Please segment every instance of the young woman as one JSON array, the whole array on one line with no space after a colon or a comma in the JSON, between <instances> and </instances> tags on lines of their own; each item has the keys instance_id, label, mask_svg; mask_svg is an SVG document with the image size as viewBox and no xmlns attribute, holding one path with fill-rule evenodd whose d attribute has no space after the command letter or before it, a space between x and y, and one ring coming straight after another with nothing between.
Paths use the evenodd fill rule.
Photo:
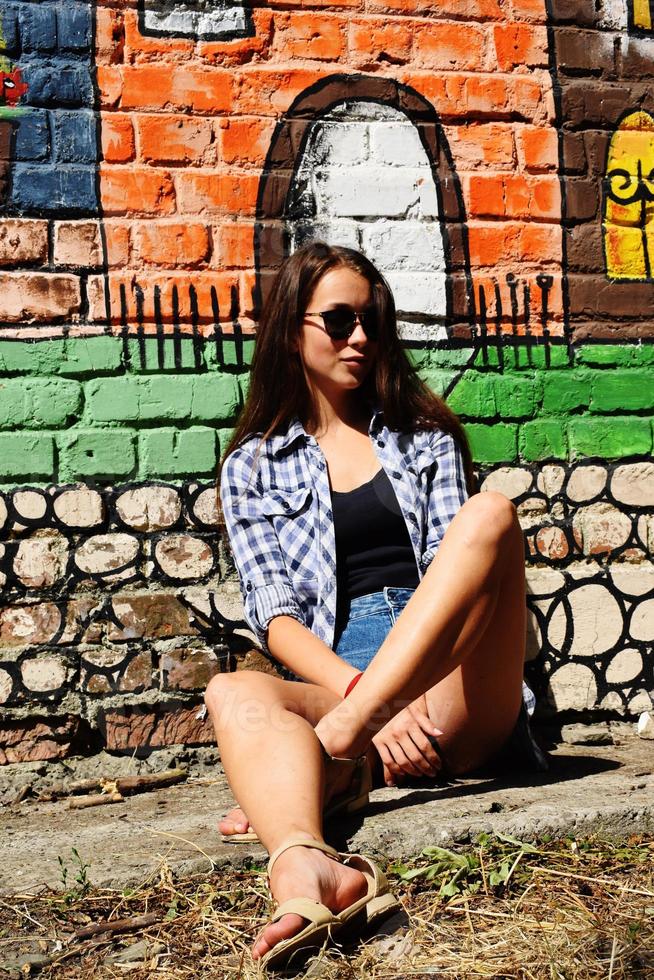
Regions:
<instances>
[{"instance_id":1,"label":"young woman","mask_svg":"<svg viewBox=\"0 0 654 980\"><path fill-rule=\"evenodd\" d=\"M264 649L283 668L284 678L248 670L214 677L205 695L229 781L239 805L220 824L225 836L254 830L273 857L269 869L272 896L283 905L254 943L253 956L268 965L281 962L310 940L346 929L345 921L363 921L390 907L386 885L371 861L324 852L323 809L336 799L343 810L366 799L361 758L374 763L389 786L409 777L466 773L529 738L521 692L525 639L525 592L522 533L511 501L496 492L474 494L471 459L463 431L454 414L416 376L398 338L393 298L385 279L358 251L314 242L294 252L279 270L260 321L248 397L221 469L221 501L243 593L246 617Z\"/></svg>"}]
</instances>

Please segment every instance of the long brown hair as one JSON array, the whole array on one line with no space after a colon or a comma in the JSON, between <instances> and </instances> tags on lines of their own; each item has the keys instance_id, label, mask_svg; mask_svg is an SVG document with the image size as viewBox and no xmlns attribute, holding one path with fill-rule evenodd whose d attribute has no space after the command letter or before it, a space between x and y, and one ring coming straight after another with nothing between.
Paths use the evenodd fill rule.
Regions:
<instances>
[{"instance_id":1,"label":"long brown hair","mask_svg":"<svg viewBox=\"0 0 654 980\"><path fill-rule=\"evenodd\" d=\"M375 366L359 389L362 396L375 400L383 411L385 424L392 430L407 431L439 429L452 435L462 450L469 493L474 493L474 479L471 455L463 427L449 407L423 383L408 359L398 335L395 304L389 285L374 264L361 253L351 248L313 241L298 249L285 260L274 279L260 318L246 401L231 439L223 455L223 459L253 434L261 434L262 441L277 431L281 431L295 415L304 423L311 417L312 403L300 356L294 348L311 296L321 278L331 269L345 267L357 272L369 282L379 327Z\"/></svg>"}]
</instances>

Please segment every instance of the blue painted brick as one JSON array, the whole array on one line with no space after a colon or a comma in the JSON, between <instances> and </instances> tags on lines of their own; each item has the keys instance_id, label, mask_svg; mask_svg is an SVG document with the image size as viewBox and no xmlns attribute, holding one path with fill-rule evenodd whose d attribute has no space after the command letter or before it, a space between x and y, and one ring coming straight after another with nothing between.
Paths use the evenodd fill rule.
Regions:
<instances>
[{"instance_id":1,"label":"blue painted brick","mask_svg":"<svg viewBox=\"0 0 654 980\"><path fill-rule=\"evenodd\" d=\"M20 161L40 161L49 159L51 145L47 111L41 110L24 110L22 114L16 119L15 158Z\"/></svg>"},{"instance_id":2,"label":"blue painted brick","mask_svg":"<svg viewBox=\"0 0 654 980\"><path fill-rule=\"evenodd\" d=\"M30 166L23 164L15 164L10 204L21 212L57 213L84 214L97 212L97 194L94 167L70 167Z\"/></svg>"},{"instance_id":3,"label":"blue painted brick","mask_svg":"<svg viewBox=\"0 0 654 980\"><path fill-rule=\"evenodd\" d=\"M53 3L42 2L38 4L22 4L20 8L20 16L23 51L42 52L51 52L56 50L57 44L57 32L56 9Z\"/></svg>"},{"instance_id":4,"label":"blue painted brick","mask_svg":"<svg viewBox=\"0 0 654 980\"><path fill-rule=\"evenodd\" d=\"M47 67L38 62L26 62L23 67L23 79L29 87L27 103L37 106L93 107L94 103L93 85L88 67L59 60L54 60Z\"/></svg>"},{"instance_id":5,"label":"blue painted brick","mask_svg":"<svg viewBox=\"0 0 654 980\"><path fill-rule=\"evenodd\" d=\"M94 114L89 110L81 110L76 112L62 111L53 111L51 115L53 125L54 155L58 163L95 163L98 159L96 132L96 122Z\"/></svg>"},{"instance_id":6,"label":"blue painted brick","mask_svg":"<svg viewBox=\"0 0 654 980\"><path fill-rule=\"evenodd\" d=\"M0 50L8 54L12 54L19 49L19 37L18 16L16 5L12 3L3 2L0 11L0 31L4 42Z\"/></svg>"},{"instance_id":7,"label":"blue painted brick","mask_svg":"<svg viewBox=\"0 0 654 980\"><path fill-rule=\"evenodd\" d=\"M59 8L57 13L58 37L59 49L65 51L86 51L90 53L92 33L91 16L89 3L81 3L73 4L69 1L66 5Z\"/></svg>"}]
</instances>

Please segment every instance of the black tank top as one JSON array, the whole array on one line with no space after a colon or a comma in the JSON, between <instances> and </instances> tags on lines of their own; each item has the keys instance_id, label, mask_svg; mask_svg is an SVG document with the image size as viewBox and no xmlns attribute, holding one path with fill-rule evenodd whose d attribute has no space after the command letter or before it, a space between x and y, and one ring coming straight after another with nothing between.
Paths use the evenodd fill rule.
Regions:
<instances>
[{"instance_id":1,"label":"black tank top","mask_svg":"<svg viewBox=\"0 0 654 980\"><path fill-rule=\"evenodd\" d=\"M382 468L370 481L349 492L331 492L336 544L338 605L356 597L379 591L386 586L412 588L418 587L419 577L415 557L408 530L394 491L387 474Z\"/></svg>"}]
</instances>

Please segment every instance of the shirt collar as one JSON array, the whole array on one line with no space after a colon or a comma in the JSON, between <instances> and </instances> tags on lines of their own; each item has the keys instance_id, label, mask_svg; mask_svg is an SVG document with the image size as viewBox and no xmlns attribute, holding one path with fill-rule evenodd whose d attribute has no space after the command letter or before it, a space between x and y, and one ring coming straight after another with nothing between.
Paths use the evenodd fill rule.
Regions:
<instances>
[{"instance_id":1,"label":"shirt collar","mask_svg":"<svg viewBox=\"0 0 654 980\"><path fill-rule=\"evenodd\" d=\"M270 438L271 450L274 455L278 455L287 450L297 441L301 439L306 441L309 437L297 415L291 419L285 432L272 435ZM379 403L375 402L373 408L373 412L369 426L369 433L371 434L379 430L383 425L383 411Z\"/></svg>"}]
</instances>

